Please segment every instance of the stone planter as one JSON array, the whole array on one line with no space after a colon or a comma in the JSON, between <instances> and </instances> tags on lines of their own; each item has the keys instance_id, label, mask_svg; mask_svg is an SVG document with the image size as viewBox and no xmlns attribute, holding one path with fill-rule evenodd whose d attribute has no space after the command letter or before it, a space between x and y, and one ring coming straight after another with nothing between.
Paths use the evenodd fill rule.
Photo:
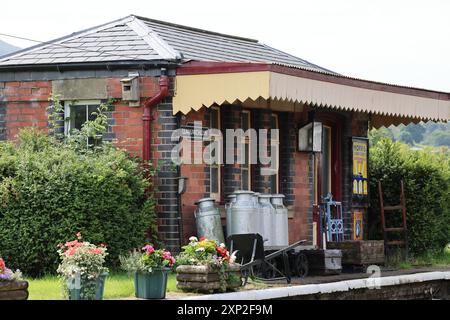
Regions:
<instances>
[{"instance_id":1,"label":"stone planter","mask_svg":"<svg viewBox=\"0 0 450 320\"><path fill-rule=\"evenodd\" d=\"M368 240L364 241L354 241L332 242L327 243L327 249L338 249L342 251L342 265L355 265L359 266L378 265L382 265L385 263L384 242L383 240Z\"/></svg>"},{"instance_id":2,"label":"stone planter","mask_svg":"<svg viewBox=\"0 0 450 320\"><path fill-rule=\"evenodd\" d=\"M184 291L194 291L206 293L212 293L215 291L221 290L221 286L219 270L211 268L207 266L198 266L182 265L177 267L176 271L177 273L177 288ZM226 272L225 277L228 278L231 274L234 279L240 279L241 275L239 265L235 266L230 266ZM234 281L227 286L226 290L233 290L241 286L241 281Z\"/></svg>"},{"instance_id":3,"label":"stone planter","mask_svg":"<svg viewBox=\"0 0 450 320\"><path fill-rule=\"evenodd\" d=\"M27 300L28 298L28 282L24 281L0 281L0 300Z\"/></svg>"}]
</instances>

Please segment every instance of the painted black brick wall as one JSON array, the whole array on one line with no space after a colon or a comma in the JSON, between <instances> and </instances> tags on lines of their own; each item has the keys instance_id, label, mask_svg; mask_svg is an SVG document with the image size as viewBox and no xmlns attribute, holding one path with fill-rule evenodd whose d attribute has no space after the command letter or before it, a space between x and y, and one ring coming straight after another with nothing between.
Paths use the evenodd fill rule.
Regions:
<instances>
[{"instance_id":1,"label":"painted black brick wall","mask_svg":"<svg viewBox=\"0 0 450 320\"><path fill-rule=\"evenodd\" d=\"M175 252L179 251L181 245L180 232L180 219L179 206L178 183L177 177L179 175L171 160L171 151L177 142L171 142L171 133L178 127L177 119L172 113L172 98L167 98L156 107L158 114L157 123L162 127L158 132L159 145L155 146L159 152L160 156L156 178L158 187L157 204L160 209L158 213L159 239L167 249Z\"/></svg>"},{"instance_id":2,"label":"painted black brick wall","mask_svg":"<svg viewBox=\"0 0 450 320\"><path fill-rule=\"evenodd\" d=\"M294 195L294 188L295 170L294 155L296 151L296 126L293 113L288 113L284 112L279 114L280 140L280 192L286 196L285 201L285 206L290 206L294 205L295 196Z\"/></svg>"},{"instance_id":3,"label":"painted black brick wall","mask_svg":"<svg viewBox=\"0 0 450 320\"><path fill-rule=\"evenodd\" d=\"M4 141L7 139L6 134L6 102L4 102L0 101L0 141Z\"/></svg>"}]
</instances>

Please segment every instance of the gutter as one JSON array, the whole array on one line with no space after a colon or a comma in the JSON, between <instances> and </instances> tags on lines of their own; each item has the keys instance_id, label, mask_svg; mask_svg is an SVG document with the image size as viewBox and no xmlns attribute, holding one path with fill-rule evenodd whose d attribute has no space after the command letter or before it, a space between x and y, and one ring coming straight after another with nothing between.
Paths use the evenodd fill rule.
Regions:
<instances>
[{"instance_id":1,"label":"gutter","mask_svg":"<svg viewBox=\"0 0 450 320\"><path fill-rule=\"evenodd\" d=\"M162 67L161 71L161 75L159 81L159 91L156 95L152 97L147 99L144 103L143 108L143 139L143 159L144 163L145 163L151 160L151 146L152 132L151 121L156 120L152 115L152 109L166 97L169 95L169 79L166 73L166 69Z\"/></svg>"}]
</instances>

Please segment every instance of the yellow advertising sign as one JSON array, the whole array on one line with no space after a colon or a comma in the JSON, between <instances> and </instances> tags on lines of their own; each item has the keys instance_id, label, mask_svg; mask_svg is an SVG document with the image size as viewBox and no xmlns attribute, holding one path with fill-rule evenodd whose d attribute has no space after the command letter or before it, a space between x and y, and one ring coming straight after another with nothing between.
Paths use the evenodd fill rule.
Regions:
<instances>
[{"instance_id":1,"label":"yellow advertising sign","mask_svg":"<svg viewBox=\"0 0 450 320\"><path fill-rule=\"evenodd\" d=\"M354 139L352 149L353 147L353 194L360 196L368 196L368 174L367 170L368 154L368 147L367 140L360 140Z\"/></svg>"}]
</instances>

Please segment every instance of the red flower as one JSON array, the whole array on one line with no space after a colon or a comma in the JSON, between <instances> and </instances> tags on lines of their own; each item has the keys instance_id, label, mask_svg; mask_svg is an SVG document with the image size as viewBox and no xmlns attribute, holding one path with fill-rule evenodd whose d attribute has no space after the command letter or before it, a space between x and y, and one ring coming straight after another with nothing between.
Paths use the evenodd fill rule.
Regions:
<instances>
[{"instance_id":1,"label":"red flower","mask_svg":"<svg viewBox=\"0 0 450 320\"><path fill-rule=\"evenodd\" d=\"M6 269L6 265L3 259L1 257L0 260L0 273L1 273Z\"/></svg>"},{"instance_id":2,"label":"red flower","mask_svg":"<svg viewBox=\"0 0 450 320\"><path fill-rule=\"evenodd\" d=\"M207 238L203 236L201 237L200 237L199 241L203 241L207 240Z\"/></svg>"}]
</instances>

